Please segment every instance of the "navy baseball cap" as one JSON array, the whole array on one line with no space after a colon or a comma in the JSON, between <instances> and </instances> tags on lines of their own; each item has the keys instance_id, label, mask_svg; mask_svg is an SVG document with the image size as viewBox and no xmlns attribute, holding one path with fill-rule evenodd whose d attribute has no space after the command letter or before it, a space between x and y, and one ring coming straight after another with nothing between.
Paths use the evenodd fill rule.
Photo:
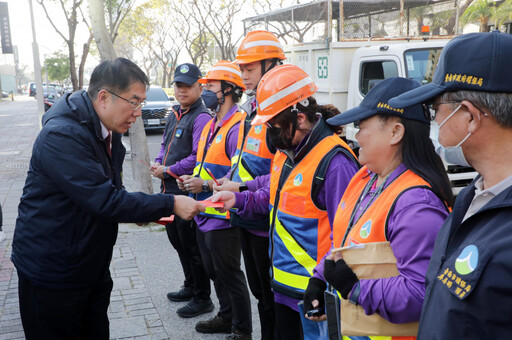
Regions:
<instances>
[{"instance_id":1,"label":"navy baseball cap","mask_svg":"<svg viewBox=\"0 0 512 340\"><path fill-rule=\"evenodd\" d=\"M200 69L196 65L189 63L185 63L177 66L174 73L174 77L172 83L180 82L184 83L188 85L192 85L198 81L202 76Z\"/></svg>"},{"instance_id":2,"label":"navy baseball cap","mask_svg":"<svg viewBox=\"0 0 512 340\"><path fill-rule=\"evenodd\" d=\"M389 99L397 96L410 90L420 87L419 81L398 77L394 77L383 80L369 91L358 107L353 108L347 111L328 119L327 123L334 126L344 125L353 122L365 119L378 114L395 116L418 121L425 123L429 123L424 112L423 106L419 104L400 109L393 107L388 104Z\"/></svg>"},{"instance_id":3,"label":"navy baseball cap","mask_svg":"<svg viewBox=\"0 0 512 340\"><path fill-rule=\"evenodd\" d=\"M472 33L459 36L449 41L443 49L431 83L425 85L396 97L390 100L390 105L399 108L407 107L414 104L427 102L446 91L457 91L461 90L512 93L512 35L495 31L490 33Z\"/></svg>"}]
</instances>

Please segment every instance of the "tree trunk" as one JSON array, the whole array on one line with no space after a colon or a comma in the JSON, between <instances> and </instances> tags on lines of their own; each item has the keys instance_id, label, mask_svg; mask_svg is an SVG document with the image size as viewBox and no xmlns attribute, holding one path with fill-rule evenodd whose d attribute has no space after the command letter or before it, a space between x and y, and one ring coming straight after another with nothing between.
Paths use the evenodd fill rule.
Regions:
<instances>
[{"instance_id":1,"label":"tree trunk","mask_svg":"<svg viewBox=\"0 0 512 340\"><path fill-rule=\"evenodd\" d=\"M134 191L140 191L151 194L153 193L153 187L149 168L137 160L142 160L148 164L150 161L146 137L141 117L138 117L136 121L132 126L130 130L130 139L131 151L132 169L135 188ZM111 60L116 58L116 54L110 36L106 27L104 7L103 1L99 0L89 0L89 9L92 29L98 49L100 53L101 60Z\"/></svg>"},{"instance_id":2,"label":"tree trunk","mask_svg":"<svg viewBox=\"0 0 512 340\"><path fill-rule=\"evenodd\" d=\"M480 22L480 32L489 32L490 30L490 28L488 24L488 18L486 17L487 18L482 18L482 20Z\"/></svg>"},{"instance_id":3,"label":"tree trunk","mask_svg":"<svg viewBox=\"0 0 512 340\"><path fill-rule=\"evenodd\" d=\"M87 57L89 53L90 48L90 44L91 44L94 37L92 33L92 31L87 41L88 42L83 45L83 48L81 60L79 67L78 76L78 85L79 89L83 89L83 82L84 70Z\"/></svg>"}]
</instances>

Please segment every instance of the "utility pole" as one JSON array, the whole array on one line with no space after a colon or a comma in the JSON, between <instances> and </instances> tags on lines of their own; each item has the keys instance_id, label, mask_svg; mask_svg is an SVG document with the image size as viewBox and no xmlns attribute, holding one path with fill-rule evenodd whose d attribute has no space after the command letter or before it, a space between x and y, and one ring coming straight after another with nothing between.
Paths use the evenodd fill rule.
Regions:
<instances>
[{"instance_id":1,"label":"utility pole","mask_svg":"<svg viewBox=\"0 0 512 340\"><path fill-rule=\"evenodd\" d=\"M42 116L44 112L43 101L43 95L42 82L41 69L39 57L39 51L36 36L33 11L32 0L29 0L31 23L33 39L32 48L33 48L34 68L34 72L36 84L36 91L38 107L39 122L40 128L42 127L41 123L42 119Z\"/></svg>"}]
</instances>

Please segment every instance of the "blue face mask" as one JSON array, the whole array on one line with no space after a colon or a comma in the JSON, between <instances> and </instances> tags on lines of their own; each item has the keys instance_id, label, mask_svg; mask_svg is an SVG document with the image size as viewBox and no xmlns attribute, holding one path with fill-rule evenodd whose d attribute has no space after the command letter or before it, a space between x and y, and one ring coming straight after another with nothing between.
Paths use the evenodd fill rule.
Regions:
<instances>
[{"instance_id":1,"label":"blue face mask","mask_svg":"<svg viewBox=\"0 0 512 340\"><path fill-rule=\"evenodd\" d=\"M219 100L216 93L212 91L204 89L201 95L201 97L203 100L206 107L214 111L217 109Z\"/></svg>"},{"instance_id":2,"label":"blue face mask","mask_svg":"<svg viewBox=\"0 0 512 340\"><path fill-rule=\"evenodd\" d=\"M443 159L448 163L463 166L470 166L470 165L465 158L461 146L469 137L472 133L468 133L464 139L459 143L455 146L449 147L444 147L439 141L439 132L441 127L460 109L461 105L460 105L439 125L434 121L431 122L430 133L430 138L435 148L436 153Z\"/></svg>"}]
</instances>

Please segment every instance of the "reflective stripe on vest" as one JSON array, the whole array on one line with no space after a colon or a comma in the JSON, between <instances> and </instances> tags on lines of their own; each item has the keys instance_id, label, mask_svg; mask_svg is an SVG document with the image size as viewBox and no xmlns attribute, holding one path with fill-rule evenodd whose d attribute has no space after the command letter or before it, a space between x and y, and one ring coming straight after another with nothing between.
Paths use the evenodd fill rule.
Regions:
<instances>
[{"instance_id":1,"label":"reflective stripe on vest","mask_svg":"<svg viewBox=\"0 0 512 340\"><path fill-rule=\"evenodd\" d=\"M271 209L270 222L271 228L270 233L271 237L270 250L272 284L280 292L296 298L303 294L313 271L318 262L330 248L330 239L331 229L326 210L318 209L311 196L315 173L322 160L329 151L340 145L348 150L351 150L339 137L333 134L320 141L299 163L295 164L288 177L279 188L279 182L282 175L282 166L290 166L286 164L287 156L279 151L275 154L271 174L270 195ZM275 194L279 192L279 197Z\"/></svg>"},{"instance_id":2,"label":"reflective stripe on vest","mask_svg":"<svg viewBox=\"0 0 512 340\"><path fill-rule=\"evenodd\" d=\"M267 126L265 125L250 126L249 130L244 140L245 125L241 124L238 137L237 150L234 157L232 159L232 169L234 169L232 180L236 182L243 182L251 180L258 176L270 174L271 163L275 155L270 151L266 141Z\"/></svg>"},{"instance_id":3,"label":"reflective stripe on vest","mask_svg":"<svg viewBox=\"0 0 512 340\"><path fill-rule=\"evenodd\" d=\"M226 121L219 128L211 144L204 155L206 145L210 134L210 127L213 123L214 119L210 120L205 126L202 131L198 145L196 161L196 165L194 169L193 176L198 177L204 180L211 180L212 178L204 168L208 168L217 179L224 177L229 171L231 167L231 161L229 157L226 153L226 147L227 135L231 128L239 122L243 118L243 114L237 111ZM199 214L203 216L212 218L229 219L229 213L221 213L213 208L207 207L205 211ZM211 196L212 192L202 193L195 194L196 200L201 201Z\"/></svg>"},{"instance_id":4,"label":"reflective stripe on vest","mask_svg":"<svg viewBox=\"0 0 512 340\"><path fill-rule=\"evenodd\" d=\"M388 218L395 203L400 194L405 191L414 187L424 187L431 188L427 182L410 170L406 170L385 187L381 193L362 215L349 232L344 243L344 246L355 244L387 241L386 233ZM367 168L363 167L354 176L350 182L338 206L334 221L333 240L333 244L335 248L341 247L350 219L350 217L365 187L369 182L371 178L368 174Z\"/></svg>"}]
</instances>

